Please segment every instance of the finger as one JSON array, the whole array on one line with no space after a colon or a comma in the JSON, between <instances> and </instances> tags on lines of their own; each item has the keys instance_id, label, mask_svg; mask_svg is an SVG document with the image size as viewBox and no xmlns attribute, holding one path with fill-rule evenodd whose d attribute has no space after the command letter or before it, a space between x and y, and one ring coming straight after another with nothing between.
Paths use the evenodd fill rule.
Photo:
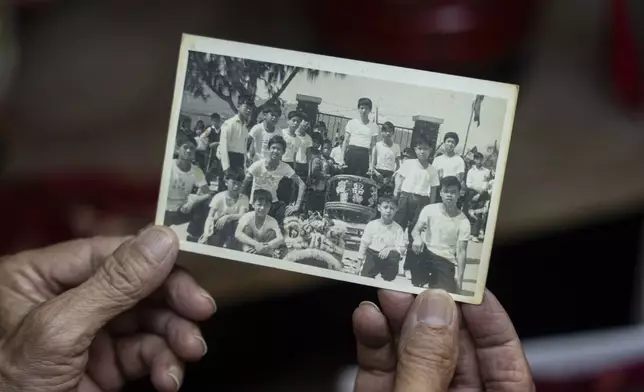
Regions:
<instances>
[{"instance_id":1,"label":"finger","mask_svg":"<svg viewBox=\"0 0 644 392\"><path fill-rule=\"evenodd\" d=\"M177 391L181 387L183 376L183 365L168 346L164 339L156 335L150 334L138 334L117 340L116 345L116 356L121 369L126 379L137 379L150 373L150 380L157 390L162 392L166 391L171 392Z\"/></svg>"},{"instance_id":2,"label":"finger","mask_svg":"<svg viewBox=\"0 0 644 392\"><path fill-rule=\"evenodd\" d=\"M45 288L56 294L70 288L75 287L85 281L99 268L100 264L120 246L131 237L95 237L95 238L70 241L35 250L26 251L18 254L12 259L23 268L28 268L32 270L37 278L43 283Z\"/></svg>"},{"instance_id":3,"label":"finger","mask_svg":"<svg viewBox=\"0 0 644 392\"><path fill-rule=\"evenodd\" d=\"M428 290L417 296L405 320L398 348L398 360L397 373L394 391L399 392L441 392L446 391L453 377L458 357L458 343L459 321L457 308L453 300L448 293L442 290Z\"/></svg>"},{"instance_id":4,"label":"finger","mask_svg":"<svg viewBox=\"0 0 644 392\"><path fill-rule=\"evenodd\" d=\"M160 289L154 294L154 298L159 298L163 300L175 311L181 316L196 321L203 321L211 317L217 308L215 300L202 288L187 271L182 268L175 266L174 270L165 281Z\"/></svg>"},{"instance_id":5,"label":"finger","mask_svg":"<svg viewBox=\"0 0 644 392\"><path fill-rule=\"evenodd\" d=\"M173 267L178 249L178 240L173 231L163 227L153 227L144 231L137 237L124 243L101 265L94 275L81 285L49 301L30 314L30 320L40 333L39 339L45 341L51 339L62 348L75 349L86 349L96 332L117 315L133 307L138 301L142 300L161 285Z\"/></svg>"},{"instance_id":6,"label":"finger","mask_svg":"<svg viewBox=\"0 0 644 392\"><path fill-rule=\"evenodd\" d=\"M199 328L195 323L185 319L168 309L156 308L144 308L137 311L137 316L141 326L144 331L156 334L164 338L174 353L180 358L187 361L196 361L202 358L207 352L207 345L204 339Z\"/></svg>"},{"instance_id":7,"label":"finger","mask_svg":"<svg viewBox=\"0 0 644 392\"><path fill-rule=\"evenodd\" d=\"M353 327L357 342L357 355L359 368L355 383L355 392L388 392L392 390L395 377L396 355L392 337L389 331L386 318L375 304L364 301L353 313Z\"/></svg>"},{"instance_id":8,"label":"finger","mask_svg":"<svg viewBox=\"0 0 644 392\"><path fill-rule=\"evenodd\" d=\"M382 311L388 321L391 331L394 336L399 335L406 317L414 301L415 297L411 294L387 290L379 290L378 293L379 300Z\"/></svg>"},{"instance_id":9,"label":"finger","mask_svg":"<svg viewBox=\"0 0 644 392\"><path fill-rule=\"evenodd\" d=\"M459 331L458 358L455 373L450 388L450 392L479 392L483 390L480 378L478 366L478 361L474 344L471 336L464 323L461 322Z\"/></svg>"},{"instance_id":10,"label":"finger","mask_svg":"<svg viewBox=\"0 0 644 392\"><path fill-rule=\"evenodd\" d=\"M89 358L87 362L87 373L95 383L99 386L101 390L110 391L117 391L122 389L126 381L120 369L121 367L117 359L115 348L113 341L105 331L100 331L92 343L89 350Z\"/></svg>"},{"instance_id":11,"label":"finger","mask_svg":"<svg viewBox=\"0 0 644 392\"><path fill-rule=\"evenodd\" d=\"M472 337L478 359L481 379L487 390L492 390L501 392L508 391L535 391L529 366L519 339L510 319L502 306L491 292L486 290L482 304L477 306L463 304L461 308L464 320Z\"/></svg>"}]
</instances>

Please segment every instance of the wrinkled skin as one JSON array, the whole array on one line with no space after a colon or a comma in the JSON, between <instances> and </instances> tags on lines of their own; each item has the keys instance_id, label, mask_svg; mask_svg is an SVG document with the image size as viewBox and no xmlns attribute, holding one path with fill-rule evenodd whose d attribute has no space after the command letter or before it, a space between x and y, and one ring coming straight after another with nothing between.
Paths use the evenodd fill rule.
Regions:
<instances>
[{"instance_id":1,"label":"wrinkled skin","mask_svg":"<svg viewBox=\"0 0 644 392\"><path fill-rule=\"evenodd\" d=\"M197 323L210 317L215 311L215 302L186 272L174 267L179 241L170 228L152 227L143 231L136 237L112 238L104 237L72 241L3 258L0 264L0 390L4 392L15 391L80 391L84 392L117 391L129 380L148 375L158 391L177 391L182 381L184 362L198 360L205 354L206 346Z\"/></svg>"},{"instance_id":2,"label":"wrinkled skin","mask_svg":"<svg viewBox=\"0 0 644 392\"><path fill-rule=\"evenodd\" d=\"M459 308L447 293L441 290L429 290L416 297L403 293L381 290L379 294L380 307L370 302L364 302L354 311L353 322L357 343L359 370L356 381L355 392L493 392L534 392L535 388L527 361L517 334L507 314L499 302L490 292L486 292L482 304L478 306L462 304Z\"/></svg>"}]
</instances>

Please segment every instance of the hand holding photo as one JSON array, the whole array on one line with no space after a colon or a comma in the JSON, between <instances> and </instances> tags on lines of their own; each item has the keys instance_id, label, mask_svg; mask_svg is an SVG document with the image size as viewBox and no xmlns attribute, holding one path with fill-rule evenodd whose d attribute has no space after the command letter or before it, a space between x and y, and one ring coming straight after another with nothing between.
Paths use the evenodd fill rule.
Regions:
<instances>
[{"instance_id":1,"label":"hand holding photo","mask_svg":"<svg viewBox=\"0 0 644 392\"><path fill-rule=\"evenodd\" d=\"M460 302L481 303L490 259L518 92L517 86L201 37L184 35L181 47L156 222L173 228L181 240L181 250L414 294L429 288L443 288Z\"/></svg>"}]
</instances>

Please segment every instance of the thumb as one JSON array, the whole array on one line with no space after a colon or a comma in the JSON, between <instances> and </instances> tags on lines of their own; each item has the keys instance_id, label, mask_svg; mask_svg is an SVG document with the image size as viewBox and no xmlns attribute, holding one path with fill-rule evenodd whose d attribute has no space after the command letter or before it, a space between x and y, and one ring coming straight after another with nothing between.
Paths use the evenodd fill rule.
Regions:
<instances>
[{"instance_id":1,"label":"thumb","mask_svg":"<svg viewBox=\"0 0 644 392\"><path fill-rule=\"evenodd\" d=\"M27 331L22 332L32 334L30 340L49 341L49 345L83 350L87 348L98 331L117 315L131 308L161 286L173 268L178 250L178 239L172 230L161 226L154 226L143 231L137 236L125 242L96 268L94 275L77 287L69 290L36 308L29 316Z\"/></svg>"},{"instance_id":2,"label":"thumb","mask_svg":"<svg viewBox=\"0 0 644 392\"><path fill-rule=\"evenodd\" d=\"M398 351L399 355L395 388L395 392L442 392L447 391L455 370L458 354L458 342L459 320L457 307L450 295L442 290L428 290L417 296L405 320L401 334Z\"/></svg>"}]
</instances>

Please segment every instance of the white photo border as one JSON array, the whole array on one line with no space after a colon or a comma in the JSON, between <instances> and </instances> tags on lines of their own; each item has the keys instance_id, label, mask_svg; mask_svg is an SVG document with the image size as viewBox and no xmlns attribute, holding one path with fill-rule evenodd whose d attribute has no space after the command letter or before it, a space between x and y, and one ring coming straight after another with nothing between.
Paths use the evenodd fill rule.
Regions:
<instances>
[{"instance_id":1,"label":"white photo border","mask_svg":"<svg viewBox=\"0 0 644 392\"><path fill-rule=\"evenodd\" d=\"M455 301L473 304L481 304L485 289L502 191L518 96L519 86L495 82L380 64L326 56L186 34L182 34L168 134L155 223L163 226L164 221L175 141L182 102L189 52L194 51L294 66L406 84L414 80L414 85L457 92L482 95L505 100L506 107L502 133L499 143L499 149L488 217L478 270L475 293L472 297L450 293ZM180 249L185 251L258 265L380 288L417 294L426 290L412 285L403 285L374 279L292 262L181 240Z\"/></svg>"}]
</instances>

